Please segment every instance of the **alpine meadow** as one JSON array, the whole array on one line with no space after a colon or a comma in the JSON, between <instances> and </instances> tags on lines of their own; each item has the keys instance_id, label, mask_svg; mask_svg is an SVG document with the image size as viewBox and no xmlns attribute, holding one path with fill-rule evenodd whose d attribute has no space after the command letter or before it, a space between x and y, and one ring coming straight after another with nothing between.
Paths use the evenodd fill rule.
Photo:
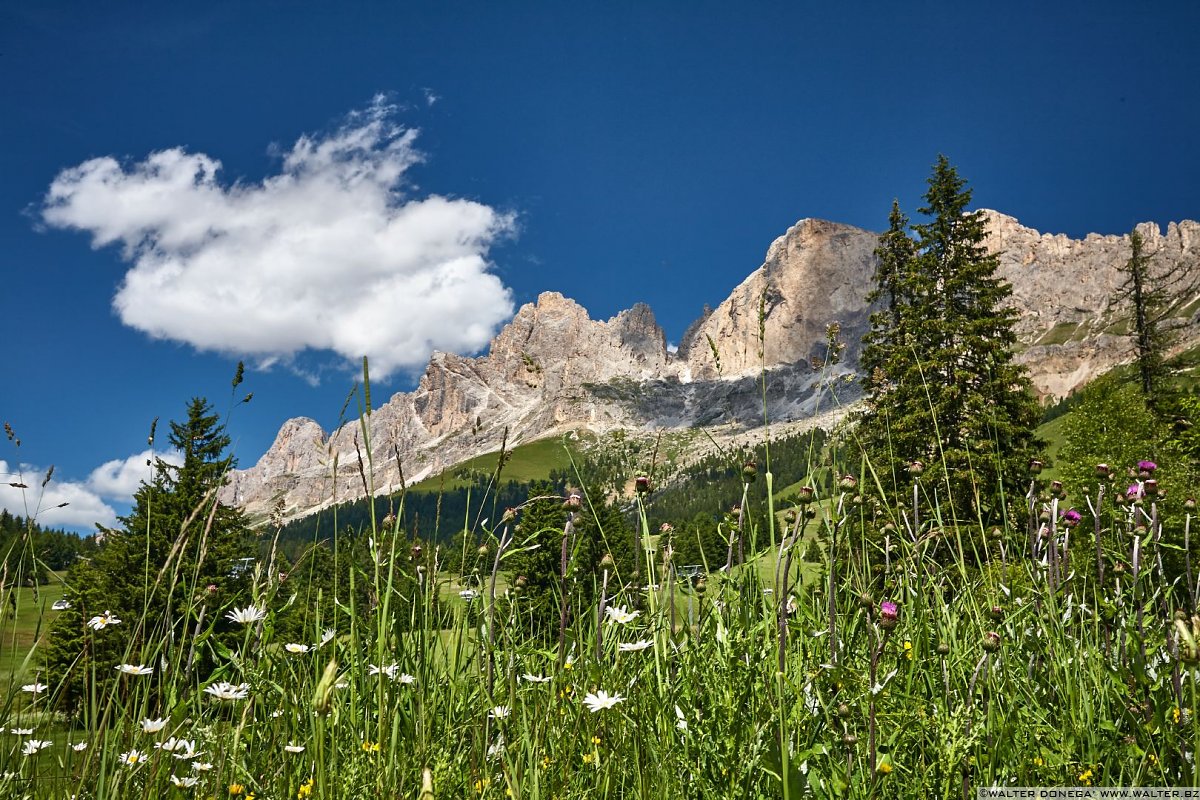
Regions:
<instances>
[{"instance_id":1,"label":"alpine meadow","mask_svg":"<svg viewBox=\"0 0 1200 800\"><path fill-rule=\"evenodd\" d=\"M774 246L758 282L743 283L758 371L739 378L712 310L672 359L705 359L710 382L604 375L571 388L626 414L619 425L545 424L537 403L499 425L472 411L461 436L480 441L474 459L442 462L404 447L404 434L378 424L396 402L413 412L457 390L431 366L418 393L374 406L366 358L335 436L289 422L275 446L312 454L327 493L306 507L296 498L312 474L271 473L272 506L252 504L255 471L237 470L227 426L253 401L240 363L224 405L193 397L167 431L170 459L152 457L128 513L63 554L62 533L41 527L37 517L4 518L3 653L6 674L0 795L17 798L236 797L252 798L972 797L979 786L1200 786L1195 747L1200 738L1200 553L1192 541L1200 450L1197 432L1196 252L1152 245L1135 229L1116 264L1101 340L1131 358L1049 406L1036 401L1021 307L992 240L997 216L971 209L971 189L945 157L938 158L914 224L894 202L885 232L863 249L871 280L857 317L823 319L817 349L790 361L770 338L790 310L779 260L827 230L805 222ZM553 344L571 340L560 321L575 318L595 350L610 329L638 353L653 316L594 324L555 298L517 314L523 345L511 358L525 392L564 388L561 363L534 347L548 324ZM716 411L708 422L631 427L635 415L666 415L682 393ZM501 374L506 332L470 375ZM52 474L14 479L36 508ZM1042 366L1055 343L1057 327L1038 335ZM23 446L12 424L5 427L11 448Z\"/></svg>"}]
</instances>

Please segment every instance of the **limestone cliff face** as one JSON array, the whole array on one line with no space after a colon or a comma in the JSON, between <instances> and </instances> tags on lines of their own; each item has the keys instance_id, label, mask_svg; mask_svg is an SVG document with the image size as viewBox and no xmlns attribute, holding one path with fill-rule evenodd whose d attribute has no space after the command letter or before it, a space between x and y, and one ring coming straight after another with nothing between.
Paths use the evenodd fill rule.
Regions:
<instances>
[{"instance_id":1,"label":"limestone cliff face","mask_svg":"<svg viewBox=\"0 0 1200 800\"><path fill-rule=\"evenodd\" d=\"M235 472L223 498L261 515L281 504L285 516L297 516L365 493L391 490L481 453L498 450L507 428L509 445L579 428L601 432L616 428L678 428L730 423L746 429L762 424L761 368L767 366L768 413L773 421L799 420L828 411L834 384L841 404L855 400L854 389L838 379L854 372L870 313L864 298L872 286L877 234L850 226L808 218L796 224L770 246L764 263L731 292L730 297L692 324L672 355L651 310L641 303L607 321L593 321L579 304L553 291L522 307L492 342L488 354L475 358L436 352L414 391L395 395L371 414L368 425L373 463L358 464L366 449L358 420L327 436L312 419L293 419L284 424L271 448L253 468ZM1128 339L1113 332L1125 315L1110 306L1130 251L1128 237L1091 235L1081 240L1038 232L1001 213L987 211L988 247L1000 256L1000 275L1013 285L1021 355L1039 394L1061 396L1132 356ZM1200 260L1200 223L1170 224L1165 234L1152 225L1140 226L1147 250L1163 265L1182 259ZM846 347L841 364L820 371L813 366L826 358L826 328L838 322ZM1185 342L1200 341L1200 303L1185 297L1180 314L1191 323Z\"/></svg>"},{"instance_id":2,"label":"limestone cliff face","mask_svg":"<svg viewBox=\"0 0 1200 800\"><path fill-rule=\"evenodd\" d=\"M741 283L701 324L686 355L686 370L694 381L757 372L764 362L767 368L825 356L826 326L835 321L842 325L843 339L854 348L847 356L854 357L868 318L865 297L871 289L876 260L873 251L877 243L877 234L847 225L806 218L770 245L764 264ZM719 354L720 371L714 357L710 339ZM760 338L760 315L764 335Z\"/></svg>"},{"instance_id":3,"label":"limestone cliff face","mask_svg":"<svg viewBox=\"0 0 1200 800\"><path fill-rule=\"evenodd\" d=\"M1039 232L1023 226L1013 217L987 210L988 233L987 246L1000 257L999 274L1013 286L1013 304L1021 314L1016 327L1019 341L1026 347L1018 358L1028 369L1036 391L1043 395L1060 397L1133 356L1129 337L1118 334L1129 311L1112 307L1112 301L1123 279L1119 271L1130 256L1130 237L1092 234L1081 240ZM1138 225L1146 253L1152 254L1152 268L1161 269L1184 260L1200 264L1200 222L1170 223L1165 234L1151 222ZM1194 343L1200 334L1200 318L1192 298L1182 298L1180 323L1185 327L1182 344Z\"/></svg>"},{"instance_id":4,"label":"limestone cliff face","mask_svg":"<svg viewBox=\"0 0 1200 800\"><path fill-rule=\"evenodd\" d=\"M364 479L374 493L390 490L480 453L499 449L506 428L510 445L560 431L588 427L604 430L631 422L621 403L593 400L587 387L608 385L613 379L641 382L662 376L669 368L665 336L647 305L639 305L605 322L592 320L581 306L558 293L548 292L523 307L492 342L488 355L476 359L436 352L414 392L397 394L371 414L368 427L373 464L366 463L366 446L359 422L348 423L327 438L314 421L303 419L288 421L270 449L252 469L234 472L224 497L254 513L266 513L281 500L284 515L294 516L364 494Z\"/></svg>"}]
</instances>

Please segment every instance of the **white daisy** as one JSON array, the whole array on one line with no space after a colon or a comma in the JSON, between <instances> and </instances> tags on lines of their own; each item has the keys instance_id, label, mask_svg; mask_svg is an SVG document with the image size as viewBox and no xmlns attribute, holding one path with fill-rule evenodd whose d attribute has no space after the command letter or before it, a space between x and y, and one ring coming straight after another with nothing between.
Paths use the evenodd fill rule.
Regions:
<instances>
[{"instance_id":1,"label":"white daisy","mask_svg":"<svg viewBox=\"0 0 1200 800\"><path fill-rule=\"evenodd\" d=\"M522 677L523 680L532 683L545 683L550 682L552 678L525 673Z\"/></svg>"},{"instance_id":2,"label":"white daisy","mask_svg":"<svg viewBox=\"0 0 1200 800\"><path fill-rule=\"evenodd\" d=\"M289 753L298 754L304 752L306 746L291 744L290 743L284 747L284 750Z\"/></svg>"},{"instance_id":3,"label":"white daisy","mask_svg":"<svg viewBox=\"0 0 1200 800\"><path fill-rule=\"evenodd\" d=\"M81 752L87 749L90 744L86 741L80 741L82 742L75 743L71 745L72 750L76 752Z\"/></svg>"},{"instance_id":4,"label":"white daisy","mask_svg":"<svg viewBox=\"0 0 1200 800\"><path fill-rule=\"evenodd\" d=\"M394 679L399 669L398 664L393 664L382 666L378 666L370 663L368 673L370 675L384 675L390 679Z\"/></svg>"},{"instance_id":5,"label":"white daisy","mask_svg":"<svg viewBox=\"0 0 1200 800\"><path fill-rule=\"evenodd\" d=\"M416 677L409 674L403 673L396 680L400 683L406 685L411 685L416 683Z\"/></svg>"},{"instance_id":6,"label":"white daisy","mask_svg":"<svg viewBox=\"0 0 1200 800\"><path fill-rule=\"evenodd\" d=\"M295 654L303 654L308 652L310 648L308 644L292 643L286 643L283 648L288 652Z\"/></svg>"},{"instance_id":7,"label":"white daisy","mask_svg":"<svg viewBox=\"0 0 1200 800\"><path fill-rule=\"evenodd\" d=\"M213 763L203 762L192 762L192 768L194 771L203 772L210 771L213 767Z\"/></svg>"},{"instance_id":8,"label":"white daisy","mask_svg":"<svg viewBox=\"0 0 1200 800\"><path fill-rule=\"evenodd\" d=\"M241 609L235 609L226 614L227 618L234 622L246 625L254 624L265 619L266 615L266 610L255 606L248 606Z\"/></svg>"},{"instance_id":9,"label":"white daisy","mask_svg":"<svg viewBox=\"0 0 1200 800\"><path fill-rule=\"evenodd\" d=\"M648 640L642 640L632 643L625 643L623 642L618 644L618 650L621 652L638 652L646 649L652 646L652 641Z\"/></svg>"},{"instance_id":10,"label":"white daisy","mask_svg":"<svg viewBox=\"0 0 1200 800\"><path fill-rule=\"evenodd\" d=\"M622 624L629 623L640 615L640 611L635 610L631 612L622 606L608 606L605 611L606 615L610 621Z\"/></svg>"},{"instance_id":11,"label":"white daisy","mask_svg":"<svg viewBox=\"0 0 1200 800\"><path fill-rule=\"evenodd\" d=\"M100 630L108 626L113 625L120 624L121 620L114 615L111 611L106 610L103 614L93 617L86 624L94 630Z\"/></svg>"},{"instance_id":12,"label":"white daisy","mask_svg":"<svg viewBox=\"0 0 1200 800\"><path fill-rule=\"evenodd\" d=\"M470 589L462 589L458 594L463 600L468 602L472 600L478 596L478 592L474 590Z\"/></svg>"},{"instance_id":13,"label":"white daisy","mask_svg":"<svg viewBox=\"0 0 1200 800\"><path fill-rule=\"evenodd\" d=\"M240 700L247 699L249 692L249 685L245 683L235 685L229 682L221 681L206 687L204 691L217 699L227 701Z\"/></svg>"},{"instance_id":14,"label":"white daisy","mask_svg":"<svg viewBox=\"0 0 1200 800\"><path fill-rule=\"evenodd\" d=\"M40 683L34 683L32 684L27 684L22 686L22 691L36 695L47 690L49 688L47 685Z\"/></svg>"},{"instance_id":15,"label":"white daisy","mask_svg":"<svg viewBox=\"0 0 1200 800\"><path fill-rule=\"evenodd\" d=\"M72 604L67 600L61 599L54 602L51 607L53 611L61 611L66 610L72 607Z\"/></svg>"},{"instance_id":16,"label":"white daisy","mask_svg":"<svg viewBox=\"0 0 1200 800\"><path fill-rule=\"evenodd\" d=\"M52 745L52 741L45 740L29 739L24 742L22 754L26 756L32 755L43 749Z\"/></svg>"},{"instance_id":17,"label":"white daisy","mask_svg":"<svg viewBox=\"0 0 1200 800\"><path fill-rule=\"evenodd\" d=\"M324 631L320 641L315 647L319 648L323 647L330 642L336 637L337 633L335 629L329 628Z\"/></svg>"},{"instance_id":18,"label":"white daisy","mask_svg":"<svg viewBox=\"0 0 1200 800\"><path fill-rule=\"evenodd\" d=\"M198 755L195 751L195 744L194 740L187 740L174 737L171 737L166 740L155 744L155 748L174 754L185 754L185 755L179 757L194 757ZM186 754L192 754L188 756Z\"/></svg>"},{"instance_id":19,"label":"white daisy","mask_svg":"<svg viewBox=\"0 0 1200 800\"><path fill-rule=\"evenodd\" d=\"M174 786L178 788L191 788L196 786L199 782L199 778L192 776L181 776L171 775L170 778Z\"/></svg>"},{"instance_id":20,"label":"white daisy","mask_svg":"<svg viewBox=\"0 0 1200 800\"><path fill-rule=\"evenodd\" d=\"M141 721L141 727L144 733L150 734L159 732L164 729L167 724L168 720L163 718L157 719L145 719Z\"/></svg>"},{"instance_id":21,"label":"white daisy","mask_svg":"<svg viewBox=\"0 0 1200 800\"><path fill-rule=\"evenodd\" d=\"M498 705L492 709L488 714L489 718L498 719L502 719L506 718L510 715L511 710L508 706L502 705Z\"/></svg>"},{"instance_id":22,"label":"white daisy","mask_svg":"<svg viewBox=\"0 0 1200 800\"><path fill-rule=\"evenodd\" d=\"M124 674L140 676L150 675L153 671L153 667L142 665L135 665L122 663L115 668Z\"/></svg>"},{"instance_id":23,"label":"white daisy","mask_svg":"<svg viewBox=\"0 0 1200 800\"><path fill-rule=\"evenodd\" d=\"M25 736L30 735L34 732L34 728L10 728L10 733L19 736Z\"/></svg>"},{"instance_id":24,"label":"white daisy","mask_svg":"<svg viewBox=\"0 0 1200 800\"><path fill-rule=\"evenodd\" d=\"M583 701L593 713L614 707L617 703L621 702L625 699L619 694L609 695L605 690L599 690L595 693L588 693L585 697Z\"/></svg>"},{"instance_id":25,"label":"white daisy","mask_svg":"<svg viewBox=\"0 0 1200 800\"><path fill-rule=\"evenodd\" d=\"M121 754L120 761L124 766L133 767L145 761L147 757L146 754L135 749Z\"/></svg>"}]
</instances>

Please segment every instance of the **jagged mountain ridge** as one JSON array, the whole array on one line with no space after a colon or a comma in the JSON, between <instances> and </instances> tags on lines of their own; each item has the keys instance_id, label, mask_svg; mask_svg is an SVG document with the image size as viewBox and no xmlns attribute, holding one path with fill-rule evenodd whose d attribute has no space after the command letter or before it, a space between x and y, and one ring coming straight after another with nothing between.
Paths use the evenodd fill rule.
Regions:
<instances>
[{"instance_id":1,"label":"jagged mountain ridge","mask_svg":"<svg viewBox=\"0 0 1200 800\"><path fill-rule=\"evenodd\" d=\"M507 428L509 445L571 430L679 428L732 422L749 428L762 423L763 409L759 375L767 367L768 415L775 421L799 420L831 407L829 384L840 384L839 404L855 398L842 378L854 372L869 316L865 298L872 285L877 234L844 224L806 218L770 244L765 261L719 305L692 324L673 354L650 308L641 303L607 321L592 320L582 306L554 291L523 307L493 340L488 353L475 358L436 352L414 392L398 393L374 411L369 420L375 492L391 491L412 482L479 454L497 450ZM1130 357L1129 338L1113 334L1110 301L1120 281L1118 269L1129 257L1129 237L1090 235L1081 240L1038 232L999 212L986 211L989 249L1000 255L1000 274L1013 285L1021 355L1039 394L1061 396ZM222 497L258 515L281 503L285 517L298 517L327 505L364 496L358 465L360 425L356 419L329 435L312 419L298 418L285 422L271 447L253 468L235 471ZM1171 223L1165 234L1152 224L1139 226L1148 251L1165 260L1200 257L1200 222ZM847 346L842 363L832 369L815 369L826 356L826 326L837 321ZM1200 301L1184 308L1193 323L1189 341L1200 337Z\"/></svg>"}]
</instances>

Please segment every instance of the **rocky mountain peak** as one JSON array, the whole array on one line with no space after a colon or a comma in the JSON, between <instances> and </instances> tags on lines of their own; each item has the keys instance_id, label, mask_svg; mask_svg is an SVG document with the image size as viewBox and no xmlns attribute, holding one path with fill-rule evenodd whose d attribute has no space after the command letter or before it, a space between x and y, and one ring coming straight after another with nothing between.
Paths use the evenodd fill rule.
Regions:
<instances>
[{"instance_id":1,"label":"rocky mountain peak","mask_svg":"<svg viewBox=\"0 0 1200 800\"><path fill-rule=\"evenodd\" d=\"M436 352L414 391L397 393L370 417L371 440L378 454L370 481L378 492L408 483L477 455L497 450L506 431L510 445L571 430L658 429L721 424L752 428L763 423L760 377L768 371L768 415L775 423L802 420L829 411L828 384L855 369L870 310L864 300L873 285L877 233L821 219L803 219L770 244L764 262L688 328L673 356L650 307L639 303L606 321L592 320L584 308L559 292L543 292L494 337L488 354L476 358ZM1082 239L1039 232L1000 212L985 210L988 248L999 256L999 275L1012 285L1021 361L1040 395L1061 396L1130 357L1130 339L1121 334L1123 319L1112 304L1130 248L1128 235L1090 235ZM264 514L281 498L287 515L300 516L332 502L362 496L355 445L360 426L356 420L327 436L313 420L298 417L285 423L271 448L252 469L235 472L223 498ZM1161 263L1200 259L1200 224L1186 221L1169 225L1165 233L1155 224L1139 226L1149 252ZM846 349L837 368L827 367L826 334L829 324L838 323ZM1185 298L1179 308L1192 342L1200 340L1200 298ZM853 401L853 386L839 385L839 404Z\"/></svg>"}]
</instances>

